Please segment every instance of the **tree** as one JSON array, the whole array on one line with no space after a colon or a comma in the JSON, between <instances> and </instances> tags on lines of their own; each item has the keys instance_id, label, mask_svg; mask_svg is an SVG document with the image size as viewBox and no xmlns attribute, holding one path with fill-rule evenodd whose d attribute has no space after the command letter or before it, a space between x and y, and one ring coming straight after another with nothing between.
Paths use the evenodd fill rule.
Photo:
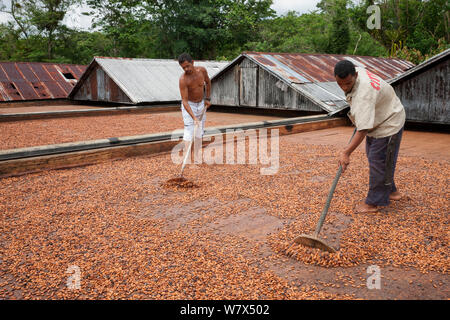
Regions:
<instances>
[{"instance_id":1,"label":"tree","mask_svg":"<svg viewBox=\"0 0 450 320\"><path fill-rule=\"evenodd\" d=\"M66 29L59 32L59 36L55 43L55 55L58 62L81 64L89 64L94 56L109 56L112 46L112 39L105 34L97 31L91 32L74 30L64 27Z\"/></svg>"},{"instance_id":2,"label":"tree","mask_svg":"<svg viewBox=\"0 0 450 320\"><path fill-rule=\"evenodd\" d=\"M275 12L270 8L273 2L272 0L252 0L244 1L225 1L224 20L224 24L227 31L227 37L226 42L220 44L220 51L224 58L231 59L235 58L242 51L247 49L249 42L261 40L262 36L261 32L261 27L267 22L272 20L275 16Z\"/></svg>"},{"instance_id":3,"label":"tree","mask_svg":"<svg viewBox=\"0 0 450 320\"><path fill-rule=\"evenodd\" d=\"M161 54L166 57L174 58L183 51L188 51L197 59L213 59L219 56L227 55L243 45L250 39L259 36L256 32L259 24L262 20L273 16L273 11L270 7L273 0L220 0L216 1L208 0L173 0L159 1L147 1L146 8L149 16L158 30L158 43Z\"/></svg>"},{"instance_id":4,"label":"tree","mask_svg":"<svg viewBox=\"0 0 450 320\"><path fill-rule=\"evenodd\" d=\"M246 46L251 50L258 51L287 52L306 53L326 52L328 45L328 33L330 28L330 24L323 13L316 12L300 15L293 10L284 15L262 22L259 31L261 39L257 41L248 42Z\"/></svg>"},{"instance_id":5,"label":"tree","mask_svg":"<svg viewBox=\"0 0 450 320\"><path fill-rule=\"evenodd\" d=\"M5 24L0 25L0 59L1 61L5 60L9 60L13 57L17 50L17 47L19 36L20 31L14 29L11 22L7 25L3 25Z\"/></svg>"},{"instance_id":6,"label":"tree","mask_svg":"<svg viewBox=\"0 0 450 320\"><path fill-rule=\"evenodd\" d=\"M450 6L448 0L365 0L365 1L350 8L350 16L353 22L358 26L360 30L365 30L388 50L390 56L395 56L401 52L401 55L412 59L417 63L422 61L429 55L437 51L446 49L450 40L449 30L450 14ZM381 29L367 30L366 20L368 16L366 12L368 6L375 4L380 7L381 19Z\"/></svg>"},{"instance_id":7,"label":"tree","mask_svg":"<svg viewBox=\"0 0 450 320\"><path fill-rule=\"evenodd\" d=\"M233 59L244 50L277 52L334 53L401 57L417 63L449 47L450 37L449 33L450 13L448 0L364 0L360 1L340 0L321 0L316 11L305 14L291 12L281 16L275 16L271 8L272 0L64 0L2 0L0 4L0 11L10 14L11 21L0 25L0 59L5 60L69 62L74 63L88 63L94 55L157 58L176 58L183 50L191 53L195 59ZM93 10L89 14L94 18L93 31L72 30L63 24L63 19L71 8L85 1ZM367 22L369 15L365 10L373 3L381 8L381 29L368 29Z\"/></svg>"},{"instance_id":8,"label":"tree","mask_svg":"<svg viewBox=\"0 0 450 320\"><path fill-rule=\"evenodd\" d=\"M109 52L111 56L126 56L133 57L139 55L140 44L148 40L142 32L144 26L149 21L143 6L142 1L136 0L87 0L87 4L94 10L90 14L93 18L93 28L99 27L104 34L112 40L112 46Z\"/></svg>"},{"instance_id":9,"label":"tree","mask_svg":"<svg viewBox=\"0 0 450 320\"><path fill-rule=\"evenodd\" d=\"M21 1L14 0L10 0L8 6L6 5L6 1L0 3L0 12L6 13L11 16L18 27L22 35L26 38L28 38L32 27L30 21L30 17L26 13L26 9L24 5L23 6Z\"/></svg>"},{"instance_id":10,"label":"tree","mask_svg":"<svg viewBox=\"0 0 450 320\"><path fill-rule=\"evenodd\" d=\"M350 35L349 18L347 8L348 0L322 0L316 5L323 12L331 17L331 30L329 36L329 41L327 51L327 53L342 54L346 53L350 43Z\"/></svg>"},{"instance_id":11,"label":"tree","mask_svg":"<svg viewBox=\"0 0 450 320\"><path fill-rule=\"evenodd\" d=\"M43 36L46 42L47 52L47 60L53 60L53 51L55 36L55 34L70 7L77 4L81 4L82 0L24 0L20 1L10 0L10 10L5 9L7 6L3 6L3 12L7 12L11 15L26 39L30 39L31 36Z\"/></svg>"}]
</instances>

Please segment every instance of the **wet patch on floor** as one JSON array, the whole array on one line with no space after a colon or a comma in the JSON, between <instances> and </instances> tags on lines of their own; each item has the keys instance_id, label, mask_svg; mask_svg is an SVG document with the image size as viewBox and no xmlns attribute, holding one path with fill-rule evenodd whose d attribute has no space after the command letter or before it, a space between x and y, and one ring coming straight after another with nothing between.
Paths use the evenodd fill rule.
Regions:
<instances>
[{"instance_id":1,"label":"wet patch on floor","mask_svg":"<svg viewBox=\"0 0 450 320\"><path fill-rule=\"evenodd\" d=\"M168 230L174 230L187 224L197 219L210 217L216 215L220 201L214 198L211 198L206 200L198 200L185 204L161 205L156 204L154 205L150 205L139 212L132 215L136 218L141 219L162 219L165 223Z\"/></svg>"},{"instance_id":2,"label":"wet patch on floor","mask_svg":"<svg viewBox=\"0 0 450 320\"><path fill-rule=\"evenodd\" d=\"M283 220L267 214L265 209L260 207L255 207L243 212L220 219L209 224L207 227L212 229L213 232L223 234L229 234L242 237L252 241L258 241L256 242L264 241L269 234L276 231L283 226Z\"/></svg>"}]
</instances>

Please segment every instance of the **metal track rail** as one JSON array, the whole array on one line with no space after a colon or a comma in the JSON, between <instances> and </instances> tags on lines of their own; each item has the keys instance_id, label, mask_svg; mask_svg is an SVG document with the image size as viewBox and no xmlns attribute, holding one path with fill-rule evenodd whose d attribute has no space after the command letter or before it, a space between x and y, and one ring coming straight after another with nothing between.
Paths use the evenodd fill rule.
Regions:
<instances>
[{"instance_id":1,"label":"metal track rail","mask_svg":"<svg viewBox=\"0 0 450 320\"><path fill-rule=\"evenodd\" d=\"M183 129L171 132L167 132L134 136L118 137L78 142L49 145L14 149L0 151L0 161L58 154L96 149L130 145L144 143L155 142L172 141L181 139L183 135ZM211 128L206 128L204 136L209 136L219 133L225 133L229 130L244 130L266 128L284 126L288 131L290 126L301 123L337 119L339 118L320 115L321 116L311 116L277 120L265 121L241 124L223 126Z\"/></svg>"},{"instance_id":2,"label":"metal track rail","mask_svg":"<svg viewBox=\"0 0 450 320\"><path fill-rule=\"evenodd\" d=\"M144 135L112 138L34 147L0 151L0 178L20 175L47 170L60 169L83 166L108 161L130 157L155 155L170 152L181 141L184 130L180 129L176 131ZM267 128L267 135L272 135L273 130L278 130L279 136L348 125L349 121L345 118L331 117L322 115L276 120L256 122L210 128L206 128L204 137L214 141L219 136L225 138L228 133L236 134L233 132ZM203 144L208 143L206 138Z\"/></svg>"}]
</instances>

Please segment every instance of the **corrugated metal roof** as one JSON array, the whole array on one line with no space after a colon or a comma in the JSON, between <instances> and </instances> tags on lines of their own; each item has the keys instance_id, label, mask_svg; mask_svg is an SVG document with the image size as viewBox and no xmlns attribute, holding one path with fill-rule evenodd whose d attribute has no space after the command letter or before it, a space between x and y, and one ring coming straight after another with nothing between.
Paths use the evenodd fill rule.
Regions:
<instances>
[{"instance_id":1,"label":"corrugated metal roof","mask_svg":"<svg viewBox=\"0 0 450 320\"><path fill-rule=\"evenodd\" d=\"M120 58L95 57L82 77L79 82L73 89L68 97L73 98L78 89L82 86L90 71L94 69L92 66L96 64L107 74L128 97L134 103L177 101L181 100L178 83L183 71L177 60L152 59ZM218 72L229 63L228 62L210 61L194 61L194 66L202 66L206 68L210 78Z\"/></svg>"},{"instance_id":2,"label":"corrugated metal roof","mask_svg":"<svg viewBox=\"0 0 450 320\"><path fill-rule=\"evenodd\" d=\"M66 98L87 67L83 65L30 62L0 62L0 101L11 101L30 100Z\"/></svg>"},{"instance_id":3,"label":"corrugated metal roof","mask_svg":"<svg viewBox=\"0 0 450 320\"><path fill-rule=\"evenodd\" d=\"M448 49L434 56L427 60L412 68L398 76L394 78L389 81L392 85L411 76L439 62L449 58L450 56L450 49Z\"/></svg>"},{"instance_id":4,"label":"corrugated metal roof","mask_svg":"<svg viewBox=\"0 0 450 320\"><path fill-rule=\"evenodd\" d=\"M390 79L402 73L415 65L405 60L396 59L360 56L325 54L302 54L270 53L244 52L245 55L262 64L275 73L282 75L289 79L293 83L320 82L335 82L333 73L335 64L342 59L350 60L357 66L367 68L385 80Z\"/></svg>"},{"instance_id":5,"label":"corrugated metal roof","mask_svg":"<svg viewBox=\"0 0 450 320\"><path fill-rule=\"evenodd\" d=\"M344 94L337 84L334 77L334 67L337 62L344 59L352 61L357 66L365 68L371 71L386 80L396 77L414 66L414 63L399 59L383 58L363 56L325 54L278 53L256 52L244 52L213 78L217 78L221 74L245 58L252 60L265 70L273 74L290 86L314 102L328 112L332 114L344 109L347 105Z\"/></svg>"}]
</instances>

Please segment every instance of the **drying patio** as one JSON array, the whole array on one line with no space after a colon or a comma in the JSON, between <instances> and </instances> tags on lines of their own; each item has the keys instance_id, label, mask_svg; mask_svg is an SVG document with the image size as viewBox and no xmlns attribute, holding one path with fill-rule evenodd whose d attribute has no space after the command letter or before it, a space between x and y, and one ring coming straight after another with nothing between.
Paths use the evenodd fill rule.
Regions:
<instances>
[{"instance_id":1,"label":"drying patio","mask_svg":"<svg viewBox=\"0 0 450 320\"><path fill-rule=\"evenodd\" d=\"M163 188L161 183L179 174L180 165L172 163L170 154L144 156L61 170L54 170L2 179L0 189L1 234L0 239L0 296L5 299L336 299L448 299L448 245L449 205L448 190L450 136L446 134L406 131L399 158L396 182L404 198L376 214L353 215L353 205L365 197L368 177L367 163L362 147L355 151L348 171L341 177L321 235L340 251L336 254L321 253L316 250L290 246L293 238L299 234L313 231L337 168L337 152L350 138L352 127L340 127L279 137L279 169L275 175L260 175L260 169L267 166L263 164L222 164L191 166L186 167L186 176L200 187L187 190ZM381 273L381 290L369 289L367 285L370 265L379 266ZM67 285L71 265L79 267L81 278L80 289L70 290ZM292 258L285 255L286 250L291 250Z\"/></svg>"}]
</instances>

